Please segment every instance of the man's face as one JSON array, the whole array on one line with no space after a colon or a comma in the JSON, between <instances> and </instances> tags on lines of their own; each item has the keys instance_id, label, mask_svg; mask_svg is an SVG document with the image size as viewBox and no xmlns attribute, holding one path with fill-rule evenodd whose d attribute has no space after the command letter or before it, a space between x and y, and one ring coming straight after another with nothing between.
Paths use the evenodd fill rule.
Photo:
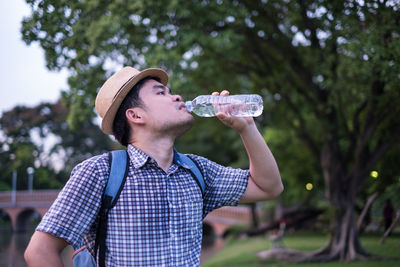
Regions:
<instances>
[{"instance_id":1,"label":"man's face","mask_svg":"<svg viewBox=\"0 0 400 267\"><path fill-rule=\"evenodd\" d=\"M150 126L152 130L160 132L164 134L172 134L178 137L190 129L194 121L193 116L187 111L184 103L180 95L172 95L169 88L160 83L155 80L147 80L139 92L139 96L144 105L143 106L143 110L145 114L146 124Z\"/></svg>"}]
</instances>

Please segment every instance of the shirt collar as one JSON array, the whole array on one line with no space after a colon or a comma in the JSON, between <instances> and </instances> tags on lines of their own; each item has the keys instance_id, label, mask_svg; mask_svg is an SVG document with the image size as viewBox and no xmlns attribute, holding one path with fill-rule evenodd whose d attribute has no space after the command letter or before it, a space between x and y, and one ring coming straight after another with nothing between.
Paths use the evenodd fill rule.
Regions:
<instances>
[{"instance_id":1,"label":"shirt collar","mask_svg":"<svg viewBox=\"0 0 400 267\"><path fill-rule=\"evenodd\" d=\"M140 168L145 165L148 161L153 160L154 160L152 157L133 145L129 144L128 147L128 152L129 156L134 168ZM178 153L174 148L174 154L173 163L174 163L184 168L188 169L192 168L181 161L178 155Z\"/></svg>"},{"instance_id":2,"label":"shirt collar","mask_svg":"<svg viewBox=\"0 0 400 267\"><path fill-rule=\"evenodd\" d=\"M130 144L128 146L128 152L129 156L134 168L139 168L146 164L146 163L151 157L144 152L138 148Z\"/></svg>"}]
</instances>

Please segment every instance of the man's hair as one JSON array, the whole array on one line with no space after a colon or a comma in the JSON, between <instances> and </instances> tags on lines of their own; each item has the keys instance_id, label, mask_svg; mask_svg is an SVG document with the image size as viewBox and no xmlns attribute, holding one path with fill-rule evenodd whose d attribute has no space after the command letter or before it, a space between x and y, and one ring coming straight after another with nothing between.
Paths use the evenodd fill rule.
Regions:
<instances>
[{"instance_id":1,"label":"man's hair","mask_svg":"<svg viewBox=\"0 0 400 267\"><path fill-rule=\"evenodd\" d=\"M159 82L161 80L157 77L150 76L142 79L134 85L121 104L117 112L113 122L113 134L115 138L120 144L124 146L128 146L130 137L132 132L131 128L126 117L126 112L129 108L138 107L142 107L143 103L139 97L139 93L145 83L149 80L155 80Z\"/></svg>"}]
</instances>

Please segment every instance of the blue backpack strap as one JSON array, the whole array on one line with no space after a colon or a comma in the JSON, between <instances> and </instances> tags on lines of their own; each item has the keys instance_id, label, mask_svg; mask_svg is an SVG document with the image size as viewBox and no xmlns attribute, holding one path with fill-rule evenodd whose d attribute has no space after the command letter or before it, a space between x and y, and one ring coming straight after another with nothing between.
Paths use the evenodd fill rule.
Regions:
<instances>
[{"instance_id":1,"label":"blue backpack strap","mask_svg":"<svg viewBox=\"0 0 400 267\"><path fill-rule=\"evenodd\" d=\"M204 178L197 164L190 158L184 154L175 151L174 158L175 162L179 163L177 164L185 165L189 166L189 169L192 175L199 187L202 193L203 196L205 192L205 185Z\"/></svg>"},{"instance_id":2,"label":"blue backpack strap","mask_svg":"<svg viewBox=\"0 0 400 267\"><path fill-rule=\"evenodd\" d=\"M111 164L110 174L105 190L103 198L110 198L110 205L106 208L112 208L116 203L118 199L119 195L122 190L128 171L128 162L127 151L123 150L112 151L109 155Z\"/></svg>"},{"instance_id":3,"label":"blue backpack strap","mask_svg":"<svg viewBox=\"0 0 400 267\"><path fill-rule=\"evenodd\" d=\"M102 200L102 204L100 208L99 215L99 222L96 236L95 245L95 256L98 250L98 262L100 267L105 266L105 257L106 247L105 242L107 234L107 227L108 213L111 208L114 207L124 186L128 172L129 163L127 151L123 150L117 150L109 153L110 170L110 174L103 195Z\"/></svg>"}]
</instances>

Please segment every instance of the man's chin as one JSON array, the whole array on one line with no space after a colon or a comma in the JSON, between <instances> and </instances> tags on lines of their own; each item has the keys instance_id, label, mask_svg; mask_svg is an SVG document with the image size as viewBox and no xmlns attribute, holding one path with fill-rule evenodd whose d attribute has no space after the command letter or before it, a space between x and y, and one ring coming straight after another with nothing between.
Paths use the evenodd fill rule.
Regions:
<instances>
[{"instance_id":1,"label":"man's chin","mask_svg":"<svg viewBox=\"0 0 400 267\"><path fill-rule=\"evenodd\" d=\"M182 122L178 124L176 128L176 137L178 138L184 134L192 128L194 124L194 118L190 113L190 118L189 116L186 120L180 121Z\"/></svg>"}]
</instances>

